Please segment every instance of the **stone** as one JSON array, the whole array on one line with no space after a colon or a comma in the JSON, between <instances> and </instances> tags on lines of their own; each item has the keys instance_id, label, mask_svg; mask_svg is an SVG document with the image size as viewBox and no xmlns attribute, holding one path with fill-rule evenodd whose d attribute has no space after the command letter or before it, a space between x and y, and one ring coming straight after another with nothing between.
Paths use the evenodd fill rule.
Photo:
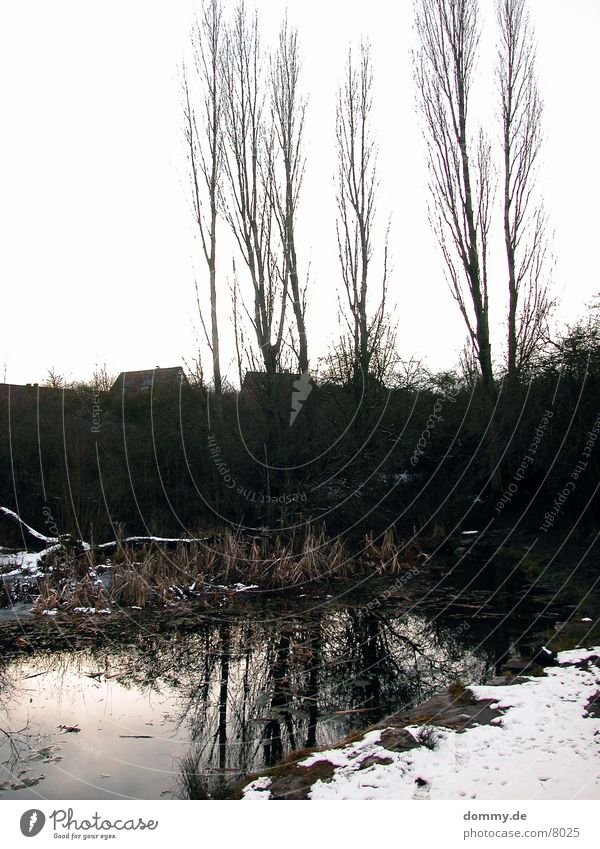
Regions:
<instances>
[{"instance_id":1,"label":"stone","mask_svg":"<svg viewBox=\"0 0 600 849\"><path fill-rule=\"evenodd\" d=\"M388 728L383 731L380 738L381 745L390 751L401 752L416 748L420 745L411 732L403 728Z\"/></svg>"},{"instance_id":2,"label":"stone","mask_svg":"<svg viewBox=\"0 0 600 849\"><path fill-rule=\"evenodd\" d=\"M394 762L392 758L373 755L366 758L360 763L359 770L363 770L376 765L386 766L390 765Z\"/></svg>"}]
</instances>

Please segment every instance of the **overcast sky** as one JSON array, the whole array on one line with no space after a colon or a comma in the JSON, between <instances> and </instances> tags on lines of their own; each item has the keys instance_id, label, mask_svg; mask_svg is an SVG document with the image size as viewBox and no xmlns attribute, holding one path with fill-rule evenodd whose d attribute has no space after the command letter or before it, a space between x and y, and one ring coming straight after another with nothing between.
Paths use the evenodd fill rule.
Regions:
<instances>
[{"instance_id":1,"label":"overcast sky","mask_svg":"<svg viewBox=\"0 0 600 849\"><path fill-rule=\"evenodd\" d=\"M194 273L202 286L206 276L193 235L186 190L185 160L181 143L180 68L195 4L189 0L21 0L0 3L0 282L2 295L0 367L12 383L43 381L50 368L71 378L90 378L96 364L106 363L110 372L179 364L193 355L196 334ZM309 327L312 358L322 354L335 331L337 271L333 185L335 95L349 44L366 35L372 43L381 187L378 208L382 224L391 214L393 270L390 287L399 320L399 345L402 356L420 355L433 367L454 366L465 334L444 279L439 253L428 226L424 149L415 112L410 53L412 42L412 0L259 0L257 4L266 41L275 37L285 9L299 29L309 107L306 139L307 171L302 201L300 262L311 269ZM537 35L540 88L545 104L545 140L539 181L555 233L556 293L561 300L560 322L574 321L600 289L597 257L600 181L597 156L600 121L599 79L600 7L598 0L529 0ZM494 141L493 54L495 35L492 0L481 0L485 33L479 67L479 110ZM504 307L504 265L498 251L493 265L493 326L499 344ZM225 328L230 319L223 259L221 318ZM234 378L230 343L225 342L225 369Z\"/></svg>"}]
</instances>

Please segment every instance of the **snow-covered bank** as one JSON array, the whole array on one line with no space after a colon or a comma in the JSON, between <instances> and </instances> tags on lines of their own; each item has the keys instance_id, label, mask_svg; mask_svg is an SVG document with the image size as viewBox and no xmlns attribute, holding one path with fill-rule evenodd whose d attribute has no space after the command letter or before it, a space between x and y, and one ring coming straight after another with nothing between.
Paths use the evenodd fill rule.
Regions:
<instances>
[{"instance_id":1,"label":"snow-covered bank","mask_svg":"<svg viewBox=\"0 0 600 849\"><path fill-rule=\"evenodd\" d=\"M0 552L0 591L4 591L4 598L0 598L0 609L3 619L19 618L34 613L49 616L61 614L109 614L120 609L141 610L143 606L120 598L119 587L115 593L113 578L115 566L109 559L95 567L86 562L80 563L77 573L72 564L62 564L61 555L67 558L68 554L59 543L39 552ZM218 607L227 597L260 590L258 585L239 582L229 584L213 583L203 578L188 583L180 581L163 586L153 603L167 607L183 602L206 601L210 598ZM152 591L152 574L140 577L140 583ZM57 555L56 563L44 559L51 555ZM132 564L130 577L134 577L137 564ZM49 589L45 583L51 577L55 579Z\"/></svg>"},{"instance_id":2,"label":"snow-covered bank","mask_svg":"<svg viewBox=\"0 0 600 849\"><path fill-rule=\"evenodd\" d=\"M600 646L590 651L579 650L559 653L559 665L547 668L542 676L529 678L520 683L471 687L476 700L491 699L502 714L489 722L459 731L437 728L427 736L430 749L420 744L405 751L394 751L384 745L385 729L372 730L352 744L314 754L298 762L296 770L330 767L330 773L312 783L306 798L315 800L332 799L499 799L600 799L600 720L595 709L586 710L600 691L600 651ZM244 799L271 799L274 779L262 776L244 788ZM414 736L420 732L416 725L404 728Z\"/></svg>"},{"instance_id":3,"label":"snow-covered bank","mask_svg":"<svg viewBox=\"0 0 600 849\"><path fill-rule=\"evenodd\" d=\"M191 583L181 582L181 576L187 574L185 562L180 570L174 556L166 561L173 567L170 571L159 567L155 572L147 567L145 546L185 550L186 546L206 545L210 537L171 538L152 536L132 536L95 545L95 556L105 560L94 567L92 558L86 555L93 549L90 543L67 535L52 537L45 536L26 523L12 510L0 505L0 519L6 520L12 528L17 528L24 546L33 540L35 549L45 544L43 550L17 550L0 546L0 609L22 610L21 602L28 602L33 606L25 611L51 616L64 613L106 614L112 612L109 601L116 607L140 609L146 604L138 604L139 591L134 599L122 599L123 587L135 580L142 589L142 595L155 594L151 602L167 605L177 602L211 598L219 594L229 595L259 590L257 583L235 581L228 585L213 579L200 569L189 575ZM125 563L121 570L107 557L113 550L129 548L142 550L141 562ZM114 579L115 570L121 580L115 594Z\"/></svg>"},{"instance_id":4,"label":"snow-covered bank","mask_svg":"<svg viewBox=\"0 0 600 849\"><path fill-rule=\"evenodd\" d=\"M7 578L37 578L42 577L41 564L44 557L60 549L60 545L53 545L39 552L26 552L28 551L5 553L0 553L0 576Z\"/></svg>"}]
</instances>

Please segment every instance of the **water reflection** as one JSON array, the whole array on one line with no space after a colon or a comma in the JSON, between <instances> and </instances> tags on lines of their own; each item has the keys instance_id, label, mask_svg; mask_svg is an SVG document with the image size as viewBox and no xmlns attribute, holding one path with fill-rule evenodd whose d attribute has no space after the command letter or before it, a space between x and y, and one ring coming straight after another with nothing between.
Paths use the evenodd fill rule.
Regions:
<instances>
[{"instance_id":1,"label":"water reflection","mask_svg":"<svg viewBox=\"0 0 600 849\"><path fill-rule=\"evenodd\" d=\"M221 619L205 616L183 618L179 626L169 626L167 620L97 638L99 644L59 651L41 652L11 660L0 673L0 727L15 730L27 726L29 755L47 745L60 746L60 761L41 759L38 764L45 777L35 786L18 788L19 765L8 765L9 743L5 737L0 743L2 797L91 798L131 796L147 798L176 794L178 763L191 750L200 772L212 789L230 778L274 763L293 748L332 744L353 729L377 721L395 709L420 701L452 680L482 681L492 656L469 631L437 616L416 615L395 609L372 611L359 608L329 609L289 616L277 622L254 613ZM69 733L59 726L81 728Z\"/></svg>"}]
</instances>

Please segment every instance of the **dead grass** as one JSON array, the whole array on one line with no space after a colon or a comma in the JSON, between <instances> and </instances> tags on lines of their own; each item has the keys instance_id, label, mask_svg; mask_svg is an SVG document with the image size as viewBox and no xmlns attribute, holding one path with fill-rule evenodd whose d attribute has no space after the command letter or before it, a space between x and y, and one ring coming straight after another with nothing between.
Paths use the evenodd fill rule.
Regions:
<instances>
[{"instance_id":1,"label":"dead grass","mask_svg":"<svg viewBox=\"0 0 600 849\"><path fill-rule=\"evenodd\" d=\"M473 692L460 681L458 680L451 683L448 687L448 691L454 704L473 704L475 700Z\"/></svg>"},{"instance_id":2,"label":"dead grass","mask_svg":"<svg viewBox=\"0 0 600 849\"><path fill-rule=\"evenodd\" d=\"M412 552L405 552L390 527L377 542L369 535L357 550L360 554L351 553L342 537L329 538L324 528L309 528L305 532L284 536L266 533L252 537L227 531L207 544L198 543L181 545L171 551L153 544L136 551L121 546L114 557L108 598L99 583L89 554L57 553L48 569L34 609L39 612L45 609L71 609L75 607L103 608L112 603L124 606L141 608L206 596L236 584L257 585L259 589L291 589L309 582L327 582L347 579L374 568L381 574L394 575L410 567Z\"/></svg>"},{"instance_id":3,"label":"dead grass","mask_svg":"<svg viewBox=\"0 0 600 849\"><path fill-rule=\"evenodd\" d=\"M45 573L40 586L40 593L33 605L33 611L40 613L46 610L62 609L68 611L79 607L103 610L108 609L109 601L106 592L95 571L93 557L91 551L86 551L74 540L64 539L60 547L56 548L45 558L43 566Z\"/></svg>"},{"instance_id":4,"label":"dead grass","mask_svg":"<svg viewBox=\"0 0 600 849\"><path fill-rule=\"evenodd\" d=\"M434 751L438 746L440 734L438 729L430 725L423 725L415 734L415 738L421 746Z\"/></svg>"},{"instance_id":5,"label":"dead grass","mask_svg":"<svg viewBox=\"0 0 600 849\"><path fill-rule=\"evenodd\" d=\"M179 798L193 800L207 800L209 797L205 777L201 769L201 760L200 753L195 750L192 750L182 757L178 764L179 769L177 777L177 789Z\"/></svg>"}]
</instances>

